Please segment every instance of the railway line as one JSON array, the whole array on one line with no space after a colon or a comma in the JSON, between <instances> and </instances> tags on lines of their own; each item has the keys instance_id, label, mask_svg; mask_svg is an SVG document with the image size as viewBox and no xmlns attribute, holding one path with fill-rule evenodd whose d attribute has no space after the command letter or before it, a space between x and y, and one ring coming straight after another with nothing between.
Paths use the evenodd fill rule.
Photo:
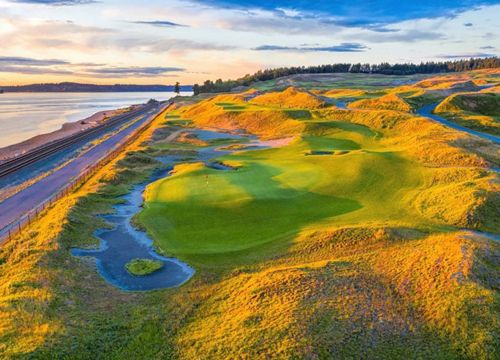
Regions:
<instances>
[{"instance_id":1,"label":"railway line","mask_svg":"<svg viewBox=\"0 0 500 360\"><path fill-rule=\"evenodd\" d=\"M124 124L136 117L144 114L157 106L154 104L146 104L140 108L120 115L115 116L102 124L65 138L50 143L46 145L33 150L27 153L0 163L0 178L13 173L27 166L35 163L59 152L73 145L99 135L103 135L112 128L119 125Z\"/></svg>"},{"instance_id":2,"label":"railway line","mask_svg":"<svg viewBox=\"0 0 500 360\"><path fill-rule=\"evenodd\" d=\"M49 202L67 186L86 173L90 169L108 156L110 156L141 130L146 126L162 111L169 107L173 103L148 104L135 111L109 119L106 127L93 128L93 135L99 134L100 130L103 134L113 126L129 121L137 117L137 121L132 121L130 125L118 131L94 146L62 167L28 187L0 202L0 246L6 235L21 229L21 223L26 224L26 218L29 224L27 215ZM74 136L68 141L60 141L50 144L36 152L32 152L22 159L16 158L20 163L10 162L9 168L16 172L15 167L20 168L39 161L53 152L62 151L67 147L71 147L72 141L83 141L87 138ZM90 136L87 131L86 136Z\"/></svg>"}]
</instances>

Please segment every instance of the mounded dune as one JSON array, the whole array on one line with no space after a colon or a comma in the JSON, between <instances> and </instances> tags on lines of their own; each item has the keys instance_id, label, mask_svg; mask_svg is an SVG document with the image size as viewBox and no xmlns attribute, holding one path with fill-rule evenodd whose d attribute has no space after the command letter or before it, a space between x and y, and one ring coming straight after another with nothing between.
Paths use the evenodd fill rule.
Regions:
<instances>
[{"instance_id":1,"label":"mounded dune","mask_svg":"<svg viewBox=\"0 0 500 360\"><path fill-rule=\"evenodd\" d=\"M410 105L404 100L394 93L390 93L381 97L372 99L366 99L360 100L353 102L348 105L349 108L367 109L386 110L392 110L406 112L410 112L412 109Z\"/></svg>"},{"instance_id":2,"label":"mounded dune","mask_svg":"<svg viewBox=\"0 0 500 360\"><path fill-rule=\"evenodd\" d=\"M424 217L464 228L473 228L482 227L492 231L500 226L499 213L494 204L499 203L498 193L500 189L499 185L495 183L495 175L488 174L478 168L442 168L429 171L426 175L424 184L411 203Z\"/></svg>"},{"instance_id":3,"label":"mounded dune","mask_svg":"<svg viewBox=\"0 0 500 360\"><path fill-rule=\"evenodd\" d=\"M482 69L469 72L455 73L435 76L425 79L414 84L415 87L433 91L448 93L462 91L460 92L475 91L479 91L481 86L489 84L497 84L500 73L500 68L495 68L493 69Z\"/></svg>"},{"instance_id":4,"label":"mounded dune","mask_svg":"<svg viewBox=\"0 0 500 360\"><path fill-rule=\"evenodd\" d=\"M423 88L429 90L455 90L460 91L474 90L478 87L472 80L470 76L463 74L452 74L454 75L437 76L426 79L416 83L415 87Z\"/></svg>"},{"instance_id":5,"label":"mounded dune","mask_svg":"<svg viewBox=\"0 0 500 360\"><path fill-rule=\"evenodd\" d=\"M357 89L334 89L324 92L324 95L328 97L337 98L353 98L362 96L366 94L366 91Z\"/></svg>"},{"instance_id":6,"label":"mounded dune","mask_svg":"<svg viewBox=\"0 0 500 360\"><path fill-rule=\"evenodd\" d=\"M500 116L500 94L492 93L464 93L454 94L448 97L437 106L435 110L436 113L458 113L463 111L467 112L471 112L483 115L496 116Z\"/></svg>"},{"instance_id":7,"label":"mounded dune","mask_svg":"<svg viewBox=\"0 0 500 360\"><path fill-rule=\"evenodd\" d=\"M443 100L435 109L435 113L441 114L451 120L463 126L479 131L490 133L496 135L500 135L500 94L493 92L479 93L461 93L452 95Z\"/></svg>"},{"instance_id":8,"label":"mounded dune","mask_svg":"<svg viewBox=\"0 0 500 360\"><path fill-rule=\"evenodd\" d=\"M374 228L342 228L303 234L296 239L288 254L248 271L237 271L219 283L199 290L190 296L205 299L189 316L185 326L175 339L181 358L211 358L228 359L236 357L273 358L404 358L409 350L423 358L435 358L435 354L446 354L451 358L467 358L486 359L494 353L495 335L500 325L496 322L495 293L491 286L499 272L485 265L499 255L499 247L459 232L445 235L417 236L404 229Z\"/></svg>"},{"instance_id":9,"label":"mounded dune","mask_svg":"<svg viewBox=\"0 0 500 360\"><path fill-rule=\"evenodd\" d=\"M492 86L485 89L481 90L481 93L495 93L500 94L500 85L495 85L497 86Z\"/></svg>"},{"instance_id":10,"label":"mounded dune","mask_svg":"<svg viewBox=\"0 0 500 360\"><path fill-rule=\"evenodd\" d=\"M428 168L420 174L422 182L415 194L408 193L406 199L406 207L414 209L421 216L432 221L462 227L494 229L498 225L491 219L500 216L500 214L493 204L498 204L499 199L495 194L499 190L494 181L494 176L482 170L489 165L483 158L457 145L469 141L467 136L430 121L424 118L393 111L378 111L356 110L349 111L335 110L325 110L323 116L329 119L340 121L344 120L367 126L383 135L379 141L393 151L403 151L419 164Z\"/></svg>"},{"instance_id":11,"label":"mounded dune","mask_svg":"<svg viewBox=\"0 0 500 360\"><path fill-rule=\"evenodd\" d=\"M256 97L249 101L250 103L259 105L272 106L278 106L282 108L316 109L325 106L325 102L321 100L314 95L308 92L301 91L294 87L290 87L281 92L271 92Z\"/></svg>"},{"instance_id":12,"label":"mounded dune","mask_svg":"<svg viewBox=\"0 0 500 360\"><path fill-rule=\"evenodd\" d=\"M334 120L342 121L343 120L364 125L383 134L386 139L384 141L406 151L422 164L429 166L454 166L461 167L466 166L485 167L489 164L481 157L454 144L460 141L468 141L469 137L456 131L451 130L442 125L433 122L428 119L396 111L352 110L334 110L326 109L321 112L322 116Z\"/></svg>"},{"instance_id":13,"label":"mounded dune","mask_svg":"<svg viewBox=\"0 0 500 360\"><path fill-rule=\"evenodd\" d=\"M69 248L96 245L91 233L104 224L96 214L107 213L116 200L116 194L123 194L131 183L121 181L133 172L137 182L157 165L150 162L157 152L198 151L202 143L182 135L177 143L146 142L155 126L177 132L181 122L165 125L165 116L144 134L130 152L124 152L117 168L110 164L79 190L47 210L47 215L35 221L32 231L23 233L0 249L0 282L3 293L0 302L6 313L0 322L6 345L0 352L15 357L50 358L54 353L64 357L90 358L98 353L107 358L245 359L250 358L344 359L351 358L494 359L499 349L498 291L500 244L472 232L451 230L454 226L498 232L500 216L497 175L485 169L487 161L461 145L473 143L470 137L408 112L373 109L340 110L332 107L311 111L311 117L295 120L289 115L293 110L248 103L256 93L219 95L175 110L170 119L191 119L193 126L229 130L244 130L268 139L293 134L296 139L273 148L224 155L218 161L237 167L238 171L221 171L201 163L177 164L172 174L147 186L143 211L133 220L153 237L157 248L194 266L197 274L180 288L143 294L121 292L103 281L93 265L70 256ZM81 195L75 209L70 209Z\"/></svg>"},{"instance_id":14,"label":"mounded dune","mask_svg":"<svg viewBox=\"0 0 500 360\"><path fill-rule=\"evenodd\" d=\"M294 119L284 110L251 106L241 100L246 95L221 95L201 102L183 109L181 113L183 118L192 120L193 124L198 127L228 130L244 130L252 134L257 135L265 139L270 139L294 136L300 134L305 127L304 123Z\"/></svg>"},{"instance_id":15,"label":"mounded dune","mask_svg":"<svg viewBox=\"0 0 500 360\"><path fill-rule=\"evenodd\" d=\"M467 81L463 82L459 82L451 84L450 83L449 89L455 91L474 91L479 90L479 86L473 81Z\"/></svg>"},{"instance_id":16,"label":"mounded dune","mask_svg":"<svg viewBox=\"0 0 500 360\"><path fill-rule=\"evenodd\" d=\"M467 141L467 136L424 118L400 111L355 109L347 111L329 108L315 111L316 118L337 121L345 121L366 126L380 134L380 144L392 151L403 151L421 165L432 167L446 167L445 173L453 172L452 168L475 167L484 168L489 165L483 158L457 145L459 141ZM407 206L413 208L423 217L436 222L455 226L479 228L486 227L491 228L491 224L487 224L484 212L492 201L491 193L495 191L491 181L478 179L471 187L471 181L458 181L440 182L436 180L425 182L416 197L411 197ZM229 110L238 105L220 105L221 98L217 97L186 110L183 116L189 116L197 126L233 130L242 129L265 138L276 138L288 136L305 136L321 124L292 120L285 111L267 109L256 109L251 106L247 110L235 111ZM399 104L407 104L395 94L384 96L385 100L392 100ZM316 151L332 150L320 146L309 149ZM424 177L429 180L438 175L431 173ZM369 99L378 103L380 99ZM330 131L327 126L325 135ZM245 106L243 102L239 106Z\"/></svg>"}]
</instances>

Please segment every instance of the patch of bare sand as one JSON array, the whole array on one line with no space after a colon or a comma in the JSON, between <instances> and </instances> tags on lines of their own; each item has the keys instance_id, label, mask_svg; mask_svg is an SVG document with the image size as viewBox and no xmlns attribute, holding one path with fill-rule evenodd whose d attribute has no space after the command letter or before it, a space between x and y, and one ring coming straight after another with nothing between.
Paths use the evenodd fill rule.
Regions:
<instances>
[{"instance_id":1,"label":"patch of bare sand","mask_svg":"<svg viewBox=\"0 0 500 360\"><path fill-rule=\"evenodd\" d=\"M271 147L272 148L276 148L286 146L293 142L297 137L293 136L291 137L282 138L278 139L266 140L259 141L259 144L263 146Z\"/></svg>"}]
</instances>

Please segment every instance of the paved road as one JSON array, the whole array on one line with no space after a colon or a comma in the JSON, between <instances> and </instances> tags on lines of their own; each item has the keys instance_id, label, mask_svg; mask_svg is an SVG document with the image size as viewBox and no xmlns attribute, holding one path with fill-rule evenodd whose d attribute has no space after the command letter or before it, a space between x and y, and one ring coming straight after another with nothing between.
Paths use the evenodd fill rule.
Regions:
<instances>
[{"instance_id":1,"label":"paved road","mask_svg":"<svg viewBox=\"0 0 500 360\"><path fill-rule=\"evenodd\" d=\"M145 123L152 120L159 110L159 108L154 108L139 116L141 118L125 129L107 139L72 161L65 166L27 188L0 203L0 231L23 216L24 214L40 205L90 166L96 163L103 157L122 143L141 126Z\"/></svg>"}]
</instances>

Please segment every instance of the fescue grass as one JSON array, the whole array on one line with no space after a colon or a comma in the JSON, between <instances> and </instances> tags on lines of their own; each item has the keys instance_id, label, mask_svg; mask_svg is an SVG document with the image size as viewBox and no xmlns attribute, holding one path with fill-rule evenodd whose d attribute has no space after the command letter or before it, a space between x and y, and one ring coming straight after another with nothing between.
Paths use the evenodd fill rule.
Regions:
<instances>
[{"instance_id":1,"label":"fescue grass","mask_svg":"<svg viewBox=\"0 0 500 360\"><path fill-rule=\"evenodd\" d=\"M371 109L380 110L393 110L397 111L408 112L412 109L410 105L395 93L391 93L378 98L359 100L349 104L349 108Z\"/></svg>"},{"instance_id":2,"label":"fescue grass","mask_svg":"<svg viewBox=\"0 0 500 360\"><path fill-rule=\"evenodd\" d=\"M313 109L324 107L325 103L313 94L300 91L294 87L290 87L281 92L272 92L262 95L260 95L250 100L250 103L259 105L278 106L281 108L290 108Z\"/></svg>"},{"instance_id":3,"label":"fescue grass","mask_svg":"<svg viewBox=\"0 0 500 360\"><path fill-rule=\"evenodd\" d=\"M483 144L411 113L391 110L353 110L293 108L295 118L277 106L248 104L252 92L205 98L172 111L164 128L165 117L155 122L156 134L148 133L77 192L59 202L27 232L5 245L0 252L0 358L72 359L219 359L252 358L309 359L327 358L495 359L499 350L499 244L482 236L456 228L477 228L499 233L497 175L485 169L487 163L480 155ZM173 175L147 187L145 208L135 220L151 234L159 250L187 261L197 269L193 278L182 287L145 293L124 293L106 283L95 270L94 263L70 256L69 247L96 246L93 230L107 225L97 214L109 213L119 197L161 165L153 157L172 154L193 158L197 150L206 146L187 135L172 143L164 141L176 129L171 126L241 129L269 138L296 136L294 141L279 148L238 152L215 160L238 169L223 171L192 162L176 166ZM491 80L491 73L478 72L468 75ZM368 77L365 82L372 86L375 78ZM306 155L328 151L331 155ZM408 98L413 92L400 88ZM139 146L147 138L154 142ZM225 145L242 149L240 144Z\"/></svg>"},{"instance_id":4,"label":"fescue grass","mask_svg":"<svg viewBox=\"0 0 500 360\"><path fill-rule=\"evenodd\" d=\"M496 135L500 135L500 94L487 92L483 93L460 93L451 95L445 99L436 107L435 112L463 126L479 131L490 133Z\"/></svg>"},{"instance_id":5,"label":"fescue grass","mask_svg":"<svg viewBox=\"0 0 500 360\"><path fill-rule=\"evenodd\" d=\"M164 266L163 262L158 260L144 259L133 259L125 265L126 268L129 273L136 276L143 276L148 275L155 272L159 270Z\"/></svg>"}]
</instances>

